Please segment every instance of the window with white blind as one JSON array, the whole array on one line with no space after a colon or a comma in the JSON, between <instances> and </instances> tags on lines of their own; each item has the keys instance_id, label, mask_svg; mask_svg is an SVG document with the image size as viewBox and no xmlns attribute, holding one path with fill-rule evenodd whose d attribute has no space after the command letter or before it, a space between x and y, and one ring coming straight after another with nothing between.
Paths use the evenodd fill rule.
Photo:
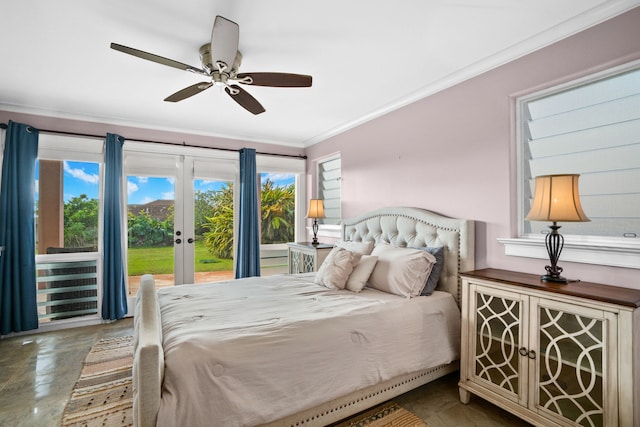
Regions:
<instances>
[{"instance_id":1,"label":"window with white blind","mask_svg":"<svg viewBox=\"0 0 640 427\"><path fill-rule=\"evenodd\" d=\"M324 200L324 208L325 218L318 220L319 224L329 225L333 225L337 226L340 222L341 218L341 158L338 156L318 162L318 198Z\"/></svg>"},{"instance_id":2,"label":"window with white blind","mask_svg":"<svg viewBox=\"0 0 640 427\"><path fill-rule=\"evenodd\" d=\"M581 203L591 222L560 223L566 246L580 246L612 252L628 251L637 256L640 251L640 61L524 97L517 99L518 142L519 239L541 239L548 230L549 223L525 220L533 198L535 177L540 175L559 174L580 174L579 183ZM602 260L592 254L591 258L578 256L572 261L595 262ZM623 260L620 265L640 268L635 262L628 266ZM613 259L609 265L619 265Z\"/></svg>"}]
</instances>

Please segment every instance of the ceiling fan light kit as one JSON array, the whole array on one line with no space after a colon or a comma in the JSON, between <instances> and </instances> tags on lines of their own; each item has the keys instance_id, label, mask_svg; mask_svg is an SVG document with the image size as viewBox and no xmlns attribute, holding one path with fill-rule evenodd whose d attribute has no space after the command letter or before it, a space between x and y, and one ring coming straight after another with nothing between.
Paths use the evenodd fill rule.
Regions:
<instances>
[{"instance_id":1,"label":"ceiling fan light kit","mask_svg":"<svg viewBox=\"0 0 640 427\"><path fill-rule=\"evenodd\" d=\"M238 50L239 38L239 25L221 16L216 16L213 27L211 41L201 46L199 52L203 69L157 55L111 42L111 48L118 51L147 60L207 77L211 80L200 82L178 91L163 100L170 102L178 102L195 95L215 85L224 88L225 92L241 106L250 112L257 115L265 111L264 107L250 94L237 84L258 86L277 87L312 87L312 77L308 75L272 72L238 73L242 60L242 53Z\"/></svg>"}]
</instances>

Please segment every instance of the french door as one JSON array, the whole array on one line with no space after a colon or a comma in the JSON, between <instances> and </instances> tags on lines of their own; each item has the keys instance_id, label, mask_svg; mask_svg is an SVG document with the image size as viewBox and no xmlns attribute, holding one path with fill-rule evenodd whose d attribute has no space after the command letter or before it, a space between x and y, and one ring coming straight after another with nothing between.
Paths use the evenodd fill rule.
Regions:
<instances>
[{"instance_id":1,"label":"french door","mask_svg":"<svg viewBox=\"0 0 640 427\"><path fill-rule=\"evenodd\" d=\"M127 188L128 245L127 262L129 296L136 296L141 274L153 274L157 286L161 287L228 279L233 277L233 247L222 247L226 241L233 245L235 198L233 190L237 172L235 159L214 158L198 156L197 150L186 150L187 154L177 154L169 152L150 153L148 144L134 144L125 153L125 172ZM221 210L231 219L224 230L216 229L216 221L221 222Z\"/></svg>"}]
</instances>

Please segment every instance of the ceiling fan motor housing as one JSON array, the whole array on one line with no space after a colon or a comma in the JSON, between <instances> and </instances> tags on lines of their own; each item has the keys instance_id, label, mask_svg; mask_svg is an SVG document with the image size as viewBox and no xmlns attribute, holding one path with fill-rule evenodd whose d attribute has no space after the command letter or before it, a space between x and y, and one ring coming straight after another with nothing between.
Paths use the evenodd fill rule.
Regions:
<instances>
[{"instance_id":1,"label":"ceiling fan motor housing","mask_svg":"<svg viewBox=\"0 0 640 427\"><path fill-rule=\"evenodd\" d=\"M211 43L206 43L201 46L199 50L201 62L203 66L211 75L215 72L219 71L219 68L213 63L211 55ZM230 70L228 68L228 64L223 64L227 67L223 71L232 78L236 75L240 67L242 60L242 55L240 51L237 51L235 58Z\"/></svg>"}]
</instances>

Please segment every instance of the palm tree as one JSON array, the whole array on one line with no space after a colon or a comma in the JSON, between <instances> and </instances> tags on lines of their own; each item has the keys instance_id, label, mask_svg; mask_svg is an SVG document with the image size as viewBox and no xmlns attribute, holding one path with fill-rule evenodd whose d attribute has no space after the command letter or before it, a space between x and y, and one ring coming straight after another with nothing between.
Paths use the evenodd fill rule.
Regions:
<instances>
[{"instance_id":1,"label":"palm tree","mask_svg":"<svg viewBox=\"0 0 640 427\"><path fill-rule=\"evenodd\" d=\"M211 197L211 210L204 228L208 230L204 234L205 244L210 254L216 257L224 259L229 259L233 257L233 231L234 227L233 200L233 184L229 183Z\"/></svg>"},{"instance_id":2,"label":"palm tree","mask_svg":"<svg viewBox=\"0 0 640 427\"><path fill-rule=\"evenodd\" d=\"M267 179L262 185L261 192L261 244L268 244L292 241L294 237L295 221L295 185L291 184L283 187L276 187L272 181ZM204 226L207 230L204 234L205 244L210 254L219 258L233 258L233 185L230 183L211 197L210 202L211 207Z\"/></svg>"},{"instance_id":3,"label":"palm tree","mask_svg":"<svg viewBox=\"0 0 640 427\"><path fill-rule=\"evenodd\" d=\"M291 184L283 187L275 187L273 182L268 179L263 183L261 191L261 244L279 243L293 240L295 226L294 222L295 216L295 185Z\"/></svg>"}]
</instances>

